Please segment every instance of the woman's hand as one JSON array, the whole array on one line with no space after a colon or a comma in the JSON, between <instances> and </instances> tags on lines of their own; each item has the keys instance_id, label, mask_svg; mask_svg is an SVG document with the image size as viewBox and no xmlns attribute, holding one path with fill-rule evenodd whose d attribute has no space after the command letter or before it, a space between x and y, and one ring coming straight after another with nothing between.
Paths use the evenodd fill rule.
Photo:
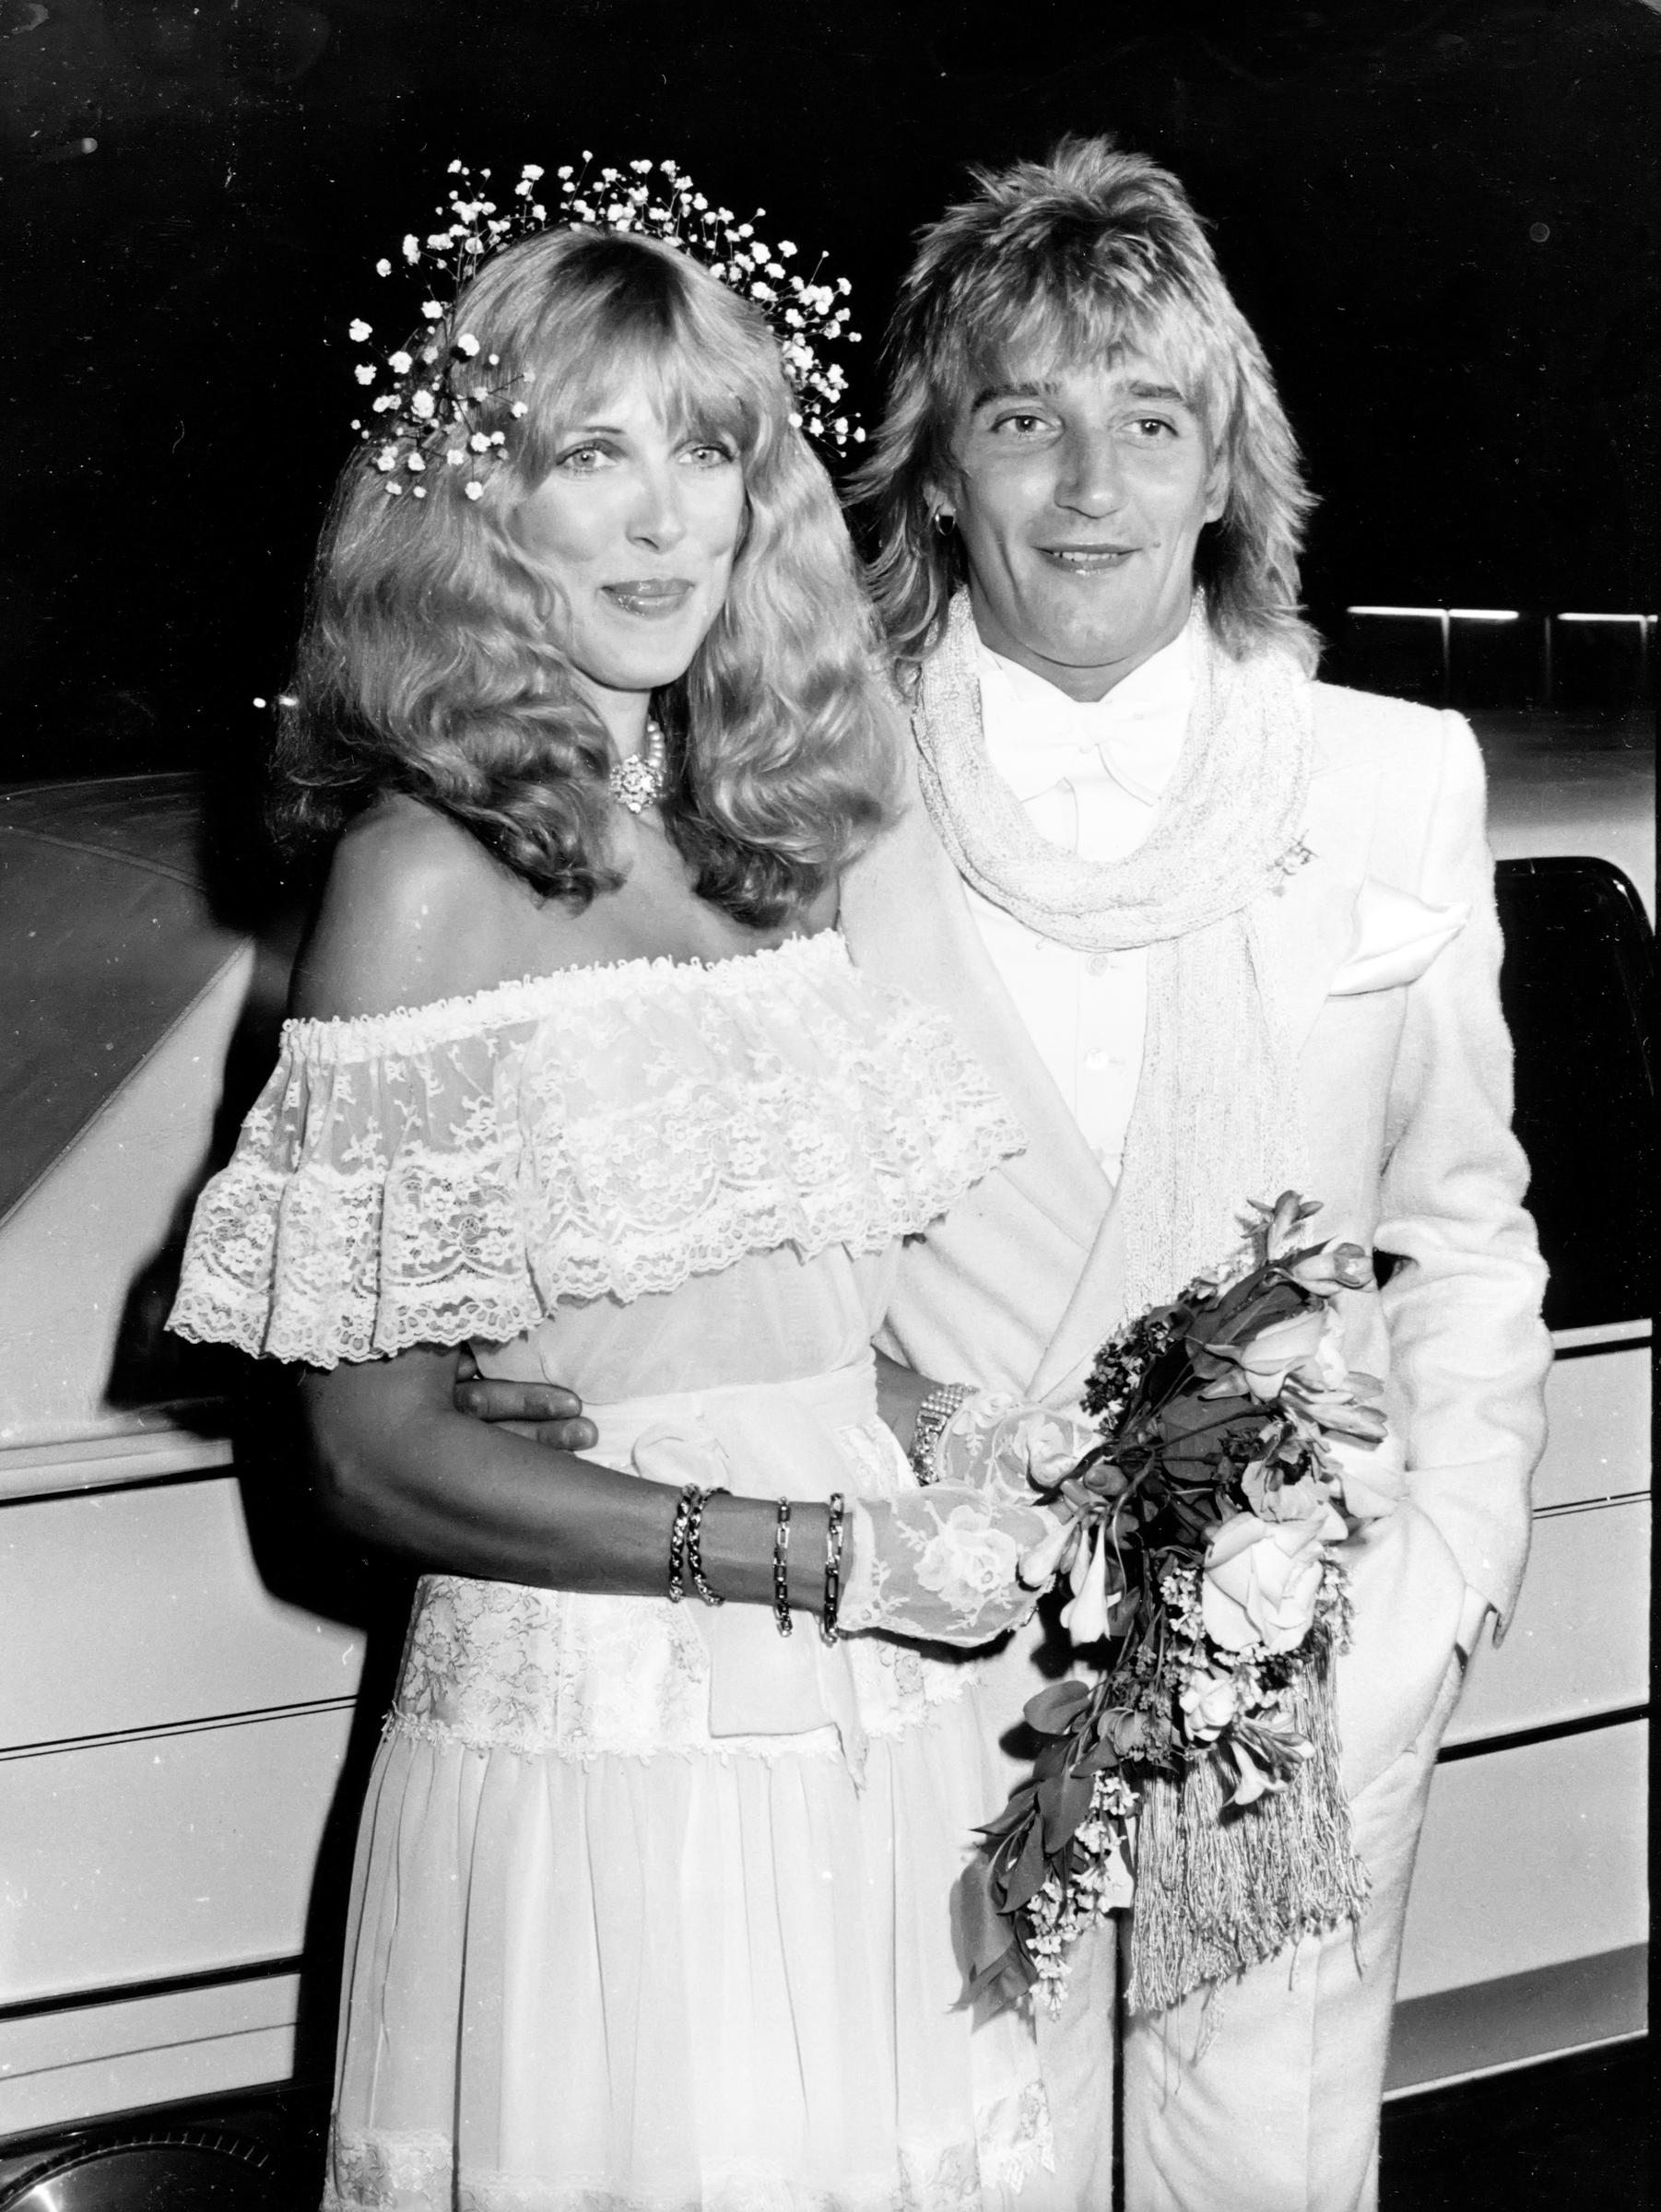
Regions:
<instances>
[{"instance_id":1,"label":"woman's hand","mask_svg":"<svg viewBox=\"0 0 1661 2212\"><path fill-rule=\"evenodd\" d=\"M1031 1616L1042 1590L1021 1581L1023 1561L1052 1549L1059 1518L1035 1498L1026 1503L962 1484L937 1484L887 1499L851 1500L840 1624L848 1633L873 1630L890 1635L972 1647L989 1641Z\"/></svg>"}]
</instances>

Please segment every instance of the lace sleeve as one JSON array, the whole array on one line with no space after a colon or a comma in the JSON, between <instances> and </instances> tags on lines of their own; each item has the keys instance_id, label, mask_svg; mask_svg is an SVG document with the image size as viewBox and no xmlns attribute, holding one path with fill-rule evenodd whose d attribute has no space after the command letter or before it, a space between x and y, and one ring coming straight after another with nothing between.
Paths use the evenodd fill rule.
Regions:
<instances>
[{"instance_id":1,"label":"lace sleeve","mask_svg":"<svg viewBox=\"0 0 1661 2212\"><path fill-rule=\"evenodd\" d=\"M1018 1573L1023 1558L1044 1545L1060 1524L1043 1505L999 1499L969 1485L939 1484L884 1500L852 1500L849 1504L848 1563L837 1620L845 1632L877 1630L889 1634L966 1647L987 1641L1030 1617L1041 1592L1022 1585Z\"/></svg>"},{"instance_id":2,"label":"lace sleeve","mask_svg":"<svg viewBox=\"0 0 1661 2212\"><path fill-rule=\"evenodd\" d=\"M418 1343L458 1344L477 1335L501 1342L536 1324L543 1311L529 1268L519 1194L521 1137L510 1096L518 1070L504 1031L449 1041L442 1050L352 1053L350 1024L289 1024L278 1065L244 1124L230 1163L205 1187L193 1220L171 1329L191 1339L231 1342L247 1351L320 1367L392 1354Z\"/></svg>"},{"instance_id":3,"label":"lace sleeve","mask_svg":"<svg viewBox=\"0 0 1661 2212\"><path fill-rule=\"evenodd\" d=\"M838 1620L849 1632L873 1629L922 1640L970 1646L988 1641L1029 1616L1053 1574L1057 1541L1071 1523L1043 1503L1033 1478L1051 1483L1070 1471L1099 1439L1097 1431L1078 1417L995 1393L980 1391L964 1401L943 1433L935 1456L942 1479L919 1491L851 1506L851 1559Z\"/></svg>"}]
</instances>

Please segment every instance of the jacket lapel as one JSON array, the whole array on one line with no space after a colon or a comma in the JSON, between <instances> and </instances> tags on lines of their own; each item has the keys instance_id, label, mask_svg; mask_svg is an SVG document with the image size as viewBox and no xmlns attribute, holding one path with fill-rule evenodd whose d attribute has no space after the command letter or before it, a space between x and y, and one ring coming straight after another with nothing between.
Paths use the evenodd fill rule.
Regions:
<instances>
[{"instance_id":1,"label":"jacket lapel","mask_svg":"<svg viewBox=\"0 0 1661 2212\"><path fill-rule=\"evenodd\" d=\"M985 949L956 868L937 837L913 783L902 818L855 864L842 882L841 922L852 956L863 971L943 1011L985 1067L1027 1134L1027 1149L1000 1171L1021 1194L1077 1243L1082 1260L1113 1194L1112 1188L1032 1042L1031 1036Z\"/></svg>"}]
</instances>

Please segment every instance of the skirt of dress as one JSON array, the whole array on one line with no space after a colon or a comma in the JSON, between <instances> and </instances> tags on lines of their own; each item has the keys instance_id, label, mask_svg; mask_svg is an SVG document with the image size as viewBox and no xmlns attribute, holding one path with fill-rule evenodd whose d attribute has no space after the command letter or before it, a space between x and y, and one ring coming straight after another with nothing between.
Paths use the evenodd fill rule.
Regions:
<instances>
[{"instance_id":1,"label":"skirt of dress","mask_svg":"<svg viewBox=\"0 0 1661 2212\"><path fill-rule=\"evenodd\" d=\"M978 1825L1003 1798L995 1749L972 1675L866 1639L848 1643L866 1739L851 1761L846 1726L718 1740L706 1728L694 1608L632 1599L578 1599L436 1578L418 1602L398 1706L375 1767L359 1844L326 2212L1053 2212L1051 2129L1029 2017L965 2006L952 1896ZM645 1678L608 1721L606 1694L641 1667L660 1685L651 1747L618 1750ZM879 1483L868 1441L843 1430L835 1454L850 1485ZM736 1458L741 1427L729 1401L703 1408Z\"/></svg>"}]
</instances>

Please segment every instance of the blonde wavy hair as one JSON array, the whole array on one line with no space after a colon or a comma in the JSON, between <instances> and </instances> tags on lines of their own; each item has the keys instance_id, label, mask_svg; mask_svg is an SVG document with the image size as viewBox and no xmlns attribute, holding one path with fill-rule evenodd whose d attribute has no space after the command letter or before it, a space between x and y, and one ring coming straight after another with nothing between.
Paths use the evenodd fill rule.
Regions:
<instances>
[{"instance_id":1,"label":"blonde wavy hair","mask_svg":"<svg viewBox=\"0 0 1661 2212\"><path fill-rule=\"evenodd\" d=\"M1210 453L1227 469L1227 502L1219 521L1203 534L1195 563L1214 635L1236 658L1270 644L1290 652L1313 673L1320 643L1299 612L1298 551L1310 506L1298 451L1260 344L1229 294L1198 218L1177 179L1153 162L1102 137L1063 139L1048 161L971 172L980 190L924 230L889 331L889 394L886 416L852 488L854 502L872 511L877 536L869 580L900 671L913 670L940 639L951 592L967 578L960 541L933 526L940 493L955 481L950 438L966 401L1013 366L1107 364L1134 350L1164 363L1201 415Z\"/></svg>"},{"instance_id":2,"label":"blonde wavy hair","mask_svg":"<svg viewBox=\"0 0 1661 2212\"><path fill-rule=\"evenodd\" d=\"M684 677L653 700L670 744L674 787L664 804L666 828L693 869L697 893L754 927L772 926L811 899L885 821L900 752L877 633L831 485L797 429L775 342L760 314L692 261L656 240L566 229L525 240L484 265L435 333L454 395L480 439L502 438L488 465L446 466L455 433L439 427L423 446L422 498L390 495L371 450L360 451L342 475L320 546L304 632L275 759L275 825L289 850L329 841L350 818L386 791L411 794L460 824L542 895L580 906L622 879L607 853L609 750L605 731L558 643L558 594L515 542L513 514L552 469L561 428L641 376L673 433L731 440L744 472L746 523L724 604ZM456 333L477 338L473 359L446 351Z\"/></svg>"}]
</instances>

